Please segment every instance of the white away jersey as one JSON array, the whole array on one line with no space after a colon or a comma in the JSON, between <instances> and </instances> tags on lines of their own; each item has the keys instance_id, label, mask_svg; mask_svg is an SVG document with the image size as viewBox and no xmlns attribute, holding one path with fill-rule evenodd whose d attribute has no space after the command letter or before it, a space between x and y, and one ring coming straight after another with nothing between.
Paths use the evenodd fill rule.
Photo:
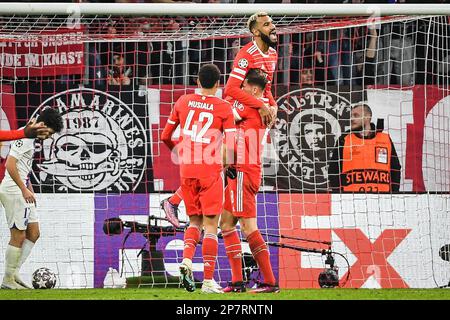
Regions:
<instances>
[{"instance_id":1,"label":"white away jersey","mask_svg":"<svg viewBox=\"0 0 450 320\"><path fill-rule=\"evenodd\" d=\"M17 167L21 178L23 182L27 185L28 177L32 169L32 165L35 149L34 145L35 139L24 138L11 143L9 155L17 159ZM1 186L2 192L14 194L21 194L21 190L14 181L9 174L7 170L5 170L5 175L2 181Z\"/></svg>"}]
</instances>

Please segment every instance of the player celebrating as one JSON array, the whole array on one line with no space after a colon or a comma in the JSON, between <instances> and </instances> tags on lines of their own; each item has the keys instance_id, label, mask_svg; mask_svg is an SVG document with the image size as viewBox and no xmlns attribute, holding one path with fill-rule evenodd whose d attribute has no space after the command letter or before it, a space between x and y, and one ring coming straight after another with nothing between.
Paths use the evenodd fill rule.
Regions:
<instances>
[{"instance_id":1,"label":"player celebrating","mask_svg":"<svg viewBox=\"0 0 450 320\"><path fill-rule=\"evenodd\" d=\"M271 267L269 251L265 242L257 226L256 211L256 197L261 181L262 168L261 163L261 157L263 150L264 140L268 131L256 109L242 104L237 100L233 104L233 111L238 126L237 141L236 179L228 179L225 208L222 214L220 224L227 254L232 271L232 284L223 290L226 292L245 292L242 275L241 245L239 236L235 226L240 221L241 230L248 242L253 256L257 263L264 278L264 283L251 293L261 293L280 292ZM268 82L260 69L249 69L242 90L260 101L264 101L263 94Z\"/></svg>"},{"instance_id":2,"label":"player celebrating","mask_svg":"<svg viewBox=\"0 0 450 320\"><path fill-rule=\"evenodd\" d=\"M237 100L244 105L262 110L263 121L266 125L272 122L274 114L269 112L264 102L260 99L258 99L242 90L241 87L247 73L251 69L261 69L267 76L268 83L264 91L263 97L269 99L269 105L276 108L277 105L271 92L271 87L278 58L275 48L277 44L276 28L272 20L268 14L264 12L258 12L250 17L247 23L247 27L253 36L253 40L243 47L236 56L233 63L233 68L224 90L225 95Z\"/></svg>"},{"instance_id":3,"label":"player celebrating","mask_svg":"<svg viewBox=\"0 0 450 320\"><path fill-rule=\"evenodd\" d=\"M233 68L224 90L225 95L234 99L247 106L258 109L260 114L263 118L263 123L268 124L272 122L276 112L277 106L275 101L271 92L271 84L273 80L278 57L277 53L275 49L277 42L276 28L268 14L264 12L258 12L251 16L247 22L247 26L253 37L253 41L244 46L238 53L233 63ZM268 82L263 94L269 101L269 105L273 107L268 109L265 103L240 89L248 71L253 68L260 69L266 73ZM176 193L169 198L165 199L161 202L161 207L164 211L168 220L172 222L175 226L179 226L178 219L178 206L182 200L182 194L179 188Z\"/></svg>"},{"instance_id":4,"label":"player celebrating","mask_svg":"<svg viewBox=\"0 0 450 320\"><path fill-rule=\"evenodd\" d=\"M24 138L13 143L6 161L6 171L5 176L0 186L0 200L4 207L7 221L11 237L5 253L5 272L1 288L8 289L23 289L30 288L20 279L19 272L20 268L29 256L40 233L38 219L36 212L36 200L33 189L28 177L31 171L34 151L35 153L34 139ZM38 134L42 140L48 138L54 133L62 131L63 125L62 118L56 109L47 108L41 112L37 119L38 123L43 122L47 129L47 135Z\"/></svg>"},{"instance_id":5,"label":"player celebrating","mask_svg":"<svg viewBox=\"0 0 450 320\"><path fill-rule=\"evenodd\" d=\"M187 291L195 291L195 285L192 272L192 261L203 227L205 232L203 239L202 250L204 265L204 279L202 287L202 291L206 293L223 293L222 288L217 287L213 277L218 249L217 231L219 218L223 209L224 185L223 175L222 146L223 135L225 132L225 140L231 144L229 150L233 150L234 136L230 137L231 133L236 131L231 106L228 102L215 96L219 85L220 71L215 65L209 64L200 68L197 82L201 88L200 93L184 95L177 100L162 134L161 139L170 149L174 149L175 145L171 138L179 123L181 127L181 140L176 147L179 159L181 183L181 188L186 206L186 211L189 218L189 226L184 233L184 241L183 260L180 266L180 272L183 284Z\"/></svg>"}]
</instances>

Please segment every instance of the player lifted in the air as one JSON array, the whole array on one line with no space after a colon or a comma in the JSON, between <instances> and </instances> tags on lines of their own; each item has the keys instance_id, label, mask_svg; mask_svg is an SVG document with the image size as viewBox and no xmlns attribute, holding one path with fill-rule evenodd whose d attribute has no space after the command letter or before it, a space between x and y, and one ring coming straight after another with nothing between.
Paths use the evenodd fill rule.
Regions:
<instances>
[{"instance_id":1,"label":"player lifted in the air","mask_svg":"<svg viewBox=\"0 0 450 320\"><path fill-rule=\"evenodd\" d=\"M272 122L275 115L277 107L271 91L271 85L274 77L278 56L275 49L277 42L276 28L268 14L264 12L259 12L252 15L247 22L247 27L253 36L253 40L240 49L234 60L232 69L224 91L226 97L230 97L245 105L258 109L264 123L268 124ZM264 91L263 96L268 99L269 108L260 100L241 90L241 85L245 78L248 71L255 68L264 71L267 76L268 84ZM176 193L169 198L162 201L161 206L167 217L174 225L178 226L178 206L182 200L182 194L179 188Z\"/></svg>"},{"instance_id":2,"label":"player lifted in the air","mask_svg":"<svg viewBox=\"0 0 450 320\"><path fill-rule=\"evenodd\" d=\"M0 185L0 200L5 210L6 217L11 237L5 253L5 271L1 287L5 289L25 289L30 287L22 281L19 275L20 268L31 253L32 249L40 234L38 218L36 211L36 200L29 177L32 167L33 157L35 150L35 139L24 138L16 141L12 144L6 163L6 169L5 176ZM63 127L62 117L56 109L47 108L42 111L37 119L38 123L42 122L46 127L46 134L39 133L39 139L46 139L56 132L60 132Z\"/></svg>"},{"instance_id":3,"label":"player lifted in the air","mask_svg":"<svg viewBox=\"0 0 450 320\"><path fill-rule=\"evenodd\" d=\"M204 228L204 235L202 245L202 251L204 263L204 279L202 287L202 291L206 293L223 293L222 288L218 287L213 278L218 249L217 231L219 218L223 208L224 186L222 150L223 140L230 145L229 149L233 153L235 126L231 106L228 102L215 96L219 85L220 71L215 65L209 64L200 68L197 81L201 89L199 94L189 94L181 96L175 104L160 139L172 150L175 148L180 167L181 189L185 203L187 215L189 216L189 226L184 233L184 241L183 260L180 266L180 272L183 284L187 291L195 291L192 262L196 247L200 240L201 232ZM173 133L179 124L181 128L180 141L176 146L171 139Z\"/></svg>"},{"instance_id":4,"label":"player lifted in the air","mask_svg":"<svg viewBox=\"0 0 450 320\"><path fill-rule=\"evenodd\" d=\"M237 124L236 144L236 178L232 179L228 177L228 185L226 191L224 210L221 217L220 225L228 258L232 272L232 283L223 292L241 292L245 291L242 272L242 253L240 239L235 225L240 221L241 231L249 244L252 254L265 280L259 287L251 292L258 293L280 292L273 273L268 248L258 228L257 223L256 196L260 187L262 172L261 158L269 127L264 124L257 110L234 99L233 110ZM268 101L262 96L268 82L263 73L260 69L250 69L247 74L241 90L262 102Z\"/></svg>"}]
</instances>

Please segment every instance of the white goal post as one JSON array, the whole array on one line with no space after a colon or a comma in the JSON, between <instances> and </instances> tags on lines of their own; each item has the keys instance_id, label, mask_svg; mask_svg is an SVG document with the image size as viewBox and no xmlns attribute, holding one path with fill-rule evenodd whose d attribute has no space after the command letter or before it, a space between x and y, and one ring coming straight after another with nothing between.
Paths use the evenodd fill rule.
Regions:
<instances>
[{"instance_id":1,"label":"white goal post","mask_svg":"<svg viewBox=\"0 0 450 320\"><path fill-rule=\"evenodd\" d=\"M231 3L227 4L179 3L170 4L164 3L148 3L142 4L132 3L22 3L0 3L0 14L13 14L44 15L48 14L63 15L79 14L86 15L122 15L143 16L148 15L159 16L163 15L186 16L209 16L250 15L259 11L267 12L273 15L291 15L318 16L326 15L347 16L367 16L374 15L378 16L395 15L450 15L450 6L446 4L325 4L236 4Z\"/></svg>"}]
</instances>

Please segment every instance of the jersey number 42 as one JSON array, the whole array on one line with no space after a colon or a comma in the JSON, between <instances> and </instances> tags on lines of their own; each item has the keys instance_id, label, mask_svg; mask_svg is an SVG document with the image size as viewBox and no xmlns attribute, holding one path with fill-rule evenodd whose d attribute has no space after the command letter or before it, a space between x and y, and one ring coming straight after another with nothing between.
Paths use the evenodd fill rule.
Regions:
<instances>
[{"instance_id":1,"label":"jersey number 42","mask_svg":"<svg viewBox=\"0 0 450 320\"><path fill-rule=\"evenodd\" d=\"M209 144L212 139L204 137L204 136L213 123L214 118L213 114L206 112L199 112L198 119L193 121L194 113L195 115L195 110L190 110L187 116L185 124L183 130L183 134L190 137L193 142ZM198 125L200 122L202 125L199 131Z\"/></svg>"}]
</instances>

